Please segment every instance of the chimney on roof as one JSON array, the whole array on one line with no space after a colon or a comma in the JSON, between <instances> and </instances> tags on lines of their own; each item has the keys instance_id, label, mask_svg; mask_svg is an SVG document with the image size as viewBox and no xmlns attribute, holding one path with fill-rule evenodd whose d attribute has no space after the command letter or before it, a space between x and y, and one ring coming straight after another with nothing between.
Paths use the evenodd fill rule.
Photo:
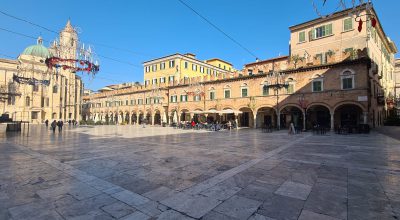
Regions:
<instances>
[{"instance_id":1,"label":"chimney on roof","mask_svg":"<svg viewBox=\"0 0 400 220\"><path fill-rule=\"evenodd\" d=\"M183 54L187 57L194 58L195 60L196 55L192 53L185 53L187 54Z\"/></svg>"}]
</instances>

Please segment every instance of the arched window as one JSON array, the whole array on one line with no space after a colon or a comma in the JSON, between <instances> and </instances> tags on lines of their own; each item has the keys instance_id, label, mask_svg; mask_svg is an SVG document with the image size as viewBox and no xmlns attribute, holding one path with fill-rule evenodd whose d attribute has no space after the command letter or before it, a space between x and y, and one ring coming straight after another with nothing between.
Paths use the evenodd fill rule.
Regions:
<instances>
[{"instance_id":1,"label":"arched window","mask_svg":"<svg viewBox=\"0 0 400 220\"><path fill-rule=\"evenodd\" d=\"M229 85L225 85L224 88L224 98L227 98L225 99L230 98L231 98L231 86Z\"/></svg>"},{"instance_id":2,"label":"arched window","mask_svg":"<svg viewBox=\"0 0 400 220\"><path fill-rule=\"evenodd\" d=\"M269 94L269 82L267 81L265 81L261 83L262 95L264 96L268 96Z\"/></svg>"},{"instance_id":3,"label":"arched window","mask_svg":"<svg viewBox=\"0 0 400 220\"><path fill-rule=\"evenodd\" d=\"M30 98L28 95L25 100L25 104L26 106L30 106Z\"/></svg>"},{"instance_id":4,"label":"arched window","mask_svg":"<svg viewBox=\"0 0 400 220\"><path fill-rule=\"evenodd\" d=\"M209 92L209 98L210 100L214 100L216 98L215 94L215 90L214 87L210 87Z\"/></svg>"},{"instance_id":5,"label":"arched window","mask_svg":"<svg viewBox=\"0 0 400 220\"><path fill-rule=\"evenodd\" d=\"M324 86L323 85L323 76L322 76L319 74L315 74L312 78L312 85L311 83L312 88L312 92L319 92L323 91Z\"/></svg>"},{"instance_id":6,"label":"arched window","mask_svg":"<svg viewBox=\"0 0 400 220\"><path fill-rule=\"evenodd\" d=\"M342 74L341 72L341 88L342 90L353 89L355 88L355 84L354 77L355 75L353 71L349 70L345 70Z\"/></svg>"},{"instance_id":7,"label":"arched window","mask_svg":"<svg viewBox=\"0 0 400 220\"><path fill-rule=\"evenodd\" d=\"M241 97L248 97L248 85L245 83L244 82L241 86Z\"/></svg>"},{"instance_id":8,"label":"arched window","mask_svg":"<svg viewBox=\"0 0 400 220\"><path fill-rule=\"evenodd\" d=\"M295 80L293 78L289 78L286 80L287 88L286 86L287 90L287 94L293 94L294 92L294 88Z\"/></svg>"}]
</instances>

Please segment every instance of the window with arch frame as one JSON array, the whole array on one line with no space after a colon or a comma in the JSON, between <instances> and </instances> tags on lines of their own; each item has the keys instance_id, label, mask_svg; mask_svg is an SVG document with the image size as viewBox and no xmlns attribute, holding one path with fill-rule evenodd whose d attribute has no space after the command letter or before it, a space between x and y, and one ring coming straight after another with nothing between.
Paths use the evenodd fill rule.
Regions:
<instances>
[{"instance_id":1,"label":"window with arch frame","mask_svg":"<svg viewBox=\"0 0 400 220\"><path fill-rule=\"evenodd\" d=\"M287 94L293 94L294 92L294 88L295 80L292 78L288 78L286 81L287 84L286 91Z\"/></svg>"},{"instance_id":2,"label":"window with arch frame","mask_svg":"<svg viewBox=\"0 0 400 220\"><path fill-rule=\"evenodd\" d=\"M317 74L314 77L313 75L312 81L312 85L311 83L312 88L312 92L319 92L323 91L323 77L321 75Z\"/></svg>"},{"instance_id":3,"label":"window with arch frame","mask_svg":"<svg viewBox=\"0 0 400 220\"><path fill-rule=\"evenodd\" d=\"M343 90L354 89L355 86L354 77L355 74L351 71L349 70L345 70L341 75L341 89Z\"/></svg>"},{"instance_id":4,"label":"window with arch frame","mask_svg":"<svg viewBox=\"0 0 400 220\"><path fill-rule=\"evenodd\" d=\"M269 94L269 86L266 84L265 83L262 87L262 92L263 96L268 96Z\"/></svg>"}]
</instances>

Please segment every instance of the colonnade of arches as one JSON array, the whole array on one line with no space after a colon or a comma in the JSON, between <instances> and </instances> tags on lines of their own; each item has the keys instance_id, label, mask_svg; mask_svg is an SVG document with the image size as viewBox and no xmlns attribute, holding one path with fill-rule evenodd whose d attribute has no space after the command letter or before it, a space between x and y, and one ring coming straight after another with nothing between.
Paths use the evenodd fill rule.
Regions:
<instances>
[{"instance_id":1,"label":"colonnade of arches","mask_svg":"<svg viewBox=\"0 0 400 220\"><path fill-rule=\"evenodd\" d=\"M104 123L119 124L141 124L143 123L155 125L161 125L162 121L162 114L160 110L157 109L153 111L149 110L145 111L136 111L128 112L130 111L108 112L104 112L94 113L90 114L89 119L94 120L92 121L97 122L99 121Z\"/></svg>"},{"instance_id":2,"label":"colonnade of arches","mask_svg":"<svg viewBox=\"0 0 400 220\"><path fill-rule=\"evenodd\" d=\"M157 110L134 111L130 112L126 111L112 112L102 112L90 114L89 118L96 122L99 121L117 124L139 124L144 123L154 125L160 125L164 122L170 124L193 120L200 123L209 122L220 122L233 121L240 127L246 127L259 128L265 126L276 128L284 129L289 127L291 122L296 127L300 129L310 129L315 126L324 127L332 130L339 127L350 126L357 126L360 124L369 124L369 119L373 123L379 119L379 112L369 114L365 107L356 102L343 102L333 106L323 103L310 103L306 108L302 108L297 104L286 104L278 107L274 106L261 106L253 110L247 106L240 107L236 109L225 107L221 112L214 109L208 109L205 111L202 109L193 109L195 110L183 109L178 110L173 109L163 111Z\"/></svg>"}]
</instances>

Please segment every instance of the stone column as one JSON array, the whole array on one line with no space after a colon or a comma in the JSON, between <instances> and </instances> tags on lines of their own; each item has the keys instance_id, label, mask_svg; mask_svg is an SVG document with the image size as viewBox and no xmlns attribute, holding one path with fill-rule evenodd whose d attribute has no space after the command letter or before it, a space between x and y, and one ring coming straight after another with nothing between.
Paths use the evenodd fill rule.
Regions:
<instances>
[{"instance_id":1,"label":"stone column","mask_svg":"<svg viewBox=\"0 0 400 220\"><path fill-rule=\"evenodd\" d=\"M331 112L330 115L331 127L331 131L334 131L334 112Z\"/></svg>"},{"instance_id":2,"label":"stone column","mask_svg":"<svg viewBox=\"0 0 400 220\"><path fill-rule=\"evenodd\" d=\"M235 122L237 129L238 127L238 120L239 114L237 113L233 114L235 115Z\"/></svg>"},{"instance_id":3,"label":"stone column","mask_svg":"<svg viewBox=\"0 0 400 220\"><path fill-rule=\"evenodd\" d=\"M363 124L368 124L368 119L367 121L368 117L368 112L363 112Z\"/></svg>"},{"instance_id":4,"label":"stone column","mask_svg":"<svg viewBox=\"0 0 400 220\"><path fill-rule=\"evenodd\" d=\"M257 124L257 119L256 121L257 117L257 114L254 114L253 112L253 128L255 128L256 130L257 126L256 128Z\"/></svg>"},{"instance_id":5,"label":"stone column","mask_svg":"<svg viewBox=\"0 0 400 220\"><path fill-rule=\"evenodd\" d=\"M155 123L155 114L152 114L151 117L152 122L151 123L153 126Z\"/></svg>"},{"instance_id":6,"label":"stone column","mask_svg":"<svg viewBox=\"0 0 400 220\"><path fill-rule=\"evenodd\" d=\"M189 113L190 117L190 121L192 121L194 114L193 113Z\"/></svg>"},{"instance_id":7,"label":"stone column","mask_svg":"<svg viewBox=\"0 0 400 220\"><path fill-rule=\"evenodd\" d=\"M132 113L130 112L128 120L129 125L133 124L132 123Z\"/></svg>"},{"instance_id":8,"label":"stone column","mask_svg":"<svg viewBox=\"0 0 400 220\"><path fill-rule=\"evenodd\" d=\"M140 113L137 113L136 118L137 119L136 122L137 126L140 122L139 119Z\"/></svg>"},{"instance_id":9,"label":"stone column","mask_svg":"<svg viewBox=\"0 0 400 220\"><path fill-rule=\"evenodd\" d=\"M303 131L307 130L306 129L306 110L304 110L303 113Z\"/></svg>"},{"instance_id":10,"label":"stone column","mask_svg":"<svg viewBox=\"0 0 400 220\"><path fill-rule=\"evenodd\" d=\"M280 112L278 109L277 116L277 129L280 130Z\"/></svg>"}]
</instances>

